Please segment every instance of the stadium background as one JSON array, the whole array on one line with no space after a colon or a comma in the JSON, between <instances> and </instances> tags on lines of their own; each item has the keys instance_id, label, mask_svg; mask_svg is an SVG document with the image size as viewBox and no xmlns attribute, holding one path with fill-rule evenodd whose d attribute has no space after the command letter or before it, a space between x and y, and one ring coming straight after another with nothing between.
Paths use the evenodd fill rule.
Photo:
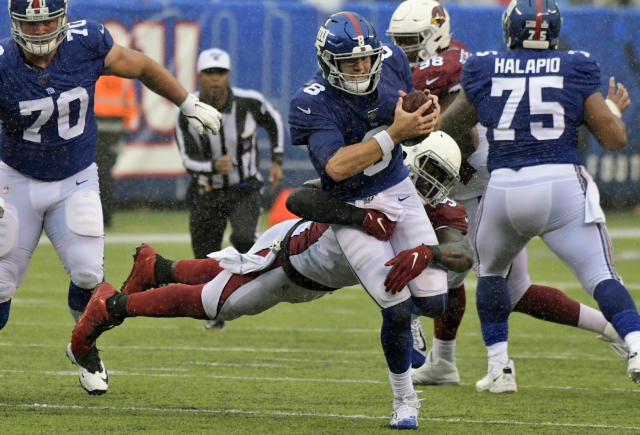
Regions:
<instances>
[{"instance_id":1,"label":"stadium background","mask_svg":"<svg viewBox=\"0 0 640 435\"><path fill-rule=\"evenodd\" d=\"M196 90L196 58L201 49L217 46L229 51L232 59L231 81L234 86L258 89L278 108L286 122L290 96L315 73L317 66L313 45L317 28L330 11L320 10L308 3L296 1L212 1L192 0L106 1L72 0L69 9L70 19L90 18L105 23L119 43L142 51L171 70L188 90ZM561 37L562 48L589 51L600 63L602 74L602 90L606 93L609 75L613 75L629 89L633 103L624 116L629 132L629 145L622 152L610 153L600 148L589 134L584 135L583 148L589 171L597 179L604 204L609 207L633 206L640 203L640 92L640 42L640 9L608 9L592 7L563 7L564 22ZM121 205L141 202L163 204L184 199L187 180L173 137L175 107L137 83L142 116L139 128L128 136L115 168L117 199ZM504 47L500 25L501 7L475 7L444 3L451 15L454 38L467 44L471 51L500 50ZM283 187L295 186L314 175L305 148L291 146L287 132ZM373 23L382 39L390 17L398 1L383 2L344 2L340 8L359 12ZM268 146L261 144L262 168L265 175L268 168ZM1 8L0 22L8 22L7 9ZM0 37L10 37L8 26L0 28Z\"/></svg>"}]
</instances>

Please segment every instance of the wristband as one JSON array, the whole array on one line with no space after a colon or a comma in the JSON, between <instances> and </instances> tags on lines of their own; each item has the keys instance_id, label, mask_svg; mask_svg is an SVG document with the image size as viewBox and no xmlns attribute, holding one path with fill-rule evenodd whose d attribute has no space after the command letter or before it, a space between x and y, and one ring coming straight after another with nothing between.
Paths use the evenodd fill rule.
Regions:
<instances>
[{"instance_id":1,"label":"wristband","mask_svg":"<svg viewBox=\"0 0 640 435\"><path fill-rule=\"evenodd\" d=\"M607 106L614 116L615 116L619 119L620 119L622 114L619 108L614 101L608 98L607 97L604 101Z\"/></svg>"},{"instance_id":2,"label":"wristband","mask_svg":"<svg viewBox=\"0 0 640 435\"><path fill-rule=\"evenodd\" d=\"M381 150L384 156L390 155L393 150L395 146L390 136L385 129L372 136L378 143Z\"/></svg>"}]
</instances>

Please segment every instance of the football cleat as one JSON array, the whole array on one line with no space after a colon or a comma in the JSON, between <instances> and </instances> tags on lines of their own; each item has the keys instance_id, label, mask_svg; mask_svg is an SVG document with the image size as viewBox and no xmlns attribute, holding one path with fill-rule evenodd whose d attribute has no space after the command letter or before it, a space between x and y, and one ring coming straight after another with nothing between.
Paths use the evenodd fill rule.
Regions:
<instances>
[{"instance_id":1,"label":"football cleat","mask_svg":"<svg viewBox=\"0 0 640 435\"><path fill-rule=\"evenodd\" d=\"M634 352L628 357L627 376L634 382L640 384L640 356L638 352Z\"/></svg>"},{"instance_id":2,"label":"football cleat","mask_svg":"<svg viewBox=\"0 0 640 435\"><path fill-rule=\"evenodd\" d=\"M417 315L411 322L411 331L413 340L412 363L412 368L419 368L424 364L426 356L427 350L427 346L426 341L423 329L420 320Z\"/></svg>"},{"instance_id":3,"label":"football cleat","mask_svg":"<svg viewBox=\"0 0 640 435\"><path fill-rule=\"evenodd\" d=\"M411 376L413 384L430 385L460 385L460 377L457 367L452 363L443 359L439 359L436 361L432 361L432 351L429 351L424 364L419 368L411 370Z\"/></svg>"},{"instance_id":4,"label":"football cleat","mask_svg":"<svg viewBox=\"0 0 640 435\"><path fill-rule=\"evenodd\" d=\"M81 317L80 317L73 330L71 344L71 351L75 358L76 362L82 364L86 356L95 346L95 342L101 333L122 323L123 319L115 319L108 314L107 303L108 299L110 305L114 305L118 298L122 297L111 284L105 282L97 286L92 295Z\"/></svg>"},{"instance_id":5,"label":"football cleat","mask_svg":"<svg viewBox=\"0 0 640 435\"><path fill-rule=\"evenodd\" d=\"M480 392L487 391L493 393L510 393L517 392L517 385L515 379L515 369L513 361L509 360L509 364L497 370L491 371L484 377L476 383L476 391Z\"/></svg>"},{"instance_id":6,"label":"football cleat","mask_svg":"<svg viewBox=\"0 0 640 435\"><path fill-rule=\"evenodd\" d=\"M91 395L100 395L106 393L108 386L108 373L103 363L99 357L97 348L94 345L85 355L81 360L76 358L72 351L72 344L69 343L66 350L67 356L72 363L78 367L78 375L81 386Z\"/></svg>"},{"instance_id":7,"label":"football cleat","mask_svg":"<svg viewBox=\"0 0 640 435\"><path fill-rule=\"evenodd\" d=\"M617 355L626 360L629 358L629 349L625 342L619 335L611 323L607 323L607 324L602 334L598 335L597 338L603 341L608 343Z\"/></svg>"},{"instance_id":8,"label":"football cleat","mask_svg":"<svg viewBox=\"0 0 640 435\"><path fill-rule=\"evenodd\" d=\"M204 328L208 330L221 330L223 329L225 325L225 321L219 320L207 320L206 322L205 320Z\"/></svg>"},{"instance_id":9,"label":"football cleat","mask_svg":"<svg viewBox=\"0 0 640 435\"><path fill-rule=\"evenodd\" d=\"M394 411L390 420L389 427L393 429L418 429L418 423L417 419L420 406L420 401L417 397L416 393L397 399L394 398Z\"/></svg>"},{"instance_id":10,"label":"football cleat","mask_svg":"<svg viewBox=\"0 0 640 435\"><path fill-rule=\"evenodd\" d=\"M120 289L122 294L129 294L147 290L155 286L155 273L154 275L157 251L149 245L144 243L137 247L134 256L133 254L134 262L131 272Z\"/></svg>"}]
</instances>

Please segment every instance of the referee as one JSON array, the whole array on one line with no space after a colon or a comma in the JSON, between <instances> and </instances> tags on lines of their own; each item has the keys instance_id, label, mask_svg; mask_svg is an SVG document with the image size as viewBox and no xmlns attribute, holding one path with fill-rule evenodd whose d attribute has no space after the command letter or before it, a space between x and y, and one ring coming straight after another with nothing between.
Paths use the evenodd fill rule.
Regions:
<instances>
[{"instance_id":1,"label":"referee","mask_svg":"<svg viewBox=\"0 0 640 435\"><path fill-rule=\"evenodd\" d=\"M269 176L272 192L278 187L283 178L282 165L284 146L284 131L280 115L259 91L230 87L229 74L231 67L229 54L217 47L200 52L197 62L197 66L200 100L214 107L222 113L221 128L217 135L209 134L203 138L190 127L185 116L178 112L176 127L176 138L184 166L192 177L187 193L187 205L190 215L190 232L193 251L196 258L204 258L208 253L220 250L227 221L231 224L232 233L230 237L231 244L240 252L246 252L256 240L258 223L261 211L261 190L263 179L259 171L259 160L257 142L257 126L262 127L267 132L271 147L271 162Z\"/></svg>"}]
</instances>

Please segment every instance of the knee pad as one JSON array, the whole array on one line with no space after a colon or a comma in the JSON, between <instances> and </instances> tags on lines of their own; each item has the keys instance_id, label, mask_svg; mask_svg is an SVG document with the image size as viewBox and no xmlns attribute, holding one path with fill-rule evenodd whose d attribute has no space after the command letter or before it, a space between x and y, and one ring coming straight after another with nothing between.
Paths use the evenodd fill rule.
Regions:
<instances>
[{"instance_id":1,"label":"knee pad","mask_svg":"<svg viewBox=\"0 0 640 435\"><path fill-rule=\"evenodd\" d=\"M70 276L71 280L71 285L74 285L84 290L91 291L102 281L102 277L100 277L96 274L92 272L80 270L72 272Z\"/></svg>"},{"instance_id":2,"label":"knee pad","mask_svg":"<svg viewBox=\"0 0 640 435\"><path fill-rule=\"evenodd\" d=\"M443 314L446 308L448 297L447 293L439 295L426 297L414 297L413 301L415 305L419 310L421 315L427 317L434 318L439 316Z\"/></svg>"},{"instance_id":3,"label":"knee pad","mask_svg":"<svg viewBox=\"0 0 640 435\"><path fill-rule=\"evenodd\" d=\"M2 204L3 215L0 219L0 257L4 257L12 252L14 248L19 228L17 219L12 209L5 204Z\"/></svg>"},{"instance_id":4,"label":"knee pad","mask_svg":"<svg viewBox=\"0 0 640 435\"><path fill-rule=\"evenodd\" d=\"M7 324L9 316L11 300L9 300L4 302L0 303L0 329L1 329Z\"/></svg>"},{"instance_id":5,"label":"knee pad","mask_svg":"<svg viewBox=\"0 0 640 435\"><path fill-rule=\"evenodd\" d=\"M70 197L66 204L66 224L71 231L82 236L98 237L103 235L104 229L101 204L99 194L91 190L83 190L75 193Z\"/></svg>"}]
</instances>

